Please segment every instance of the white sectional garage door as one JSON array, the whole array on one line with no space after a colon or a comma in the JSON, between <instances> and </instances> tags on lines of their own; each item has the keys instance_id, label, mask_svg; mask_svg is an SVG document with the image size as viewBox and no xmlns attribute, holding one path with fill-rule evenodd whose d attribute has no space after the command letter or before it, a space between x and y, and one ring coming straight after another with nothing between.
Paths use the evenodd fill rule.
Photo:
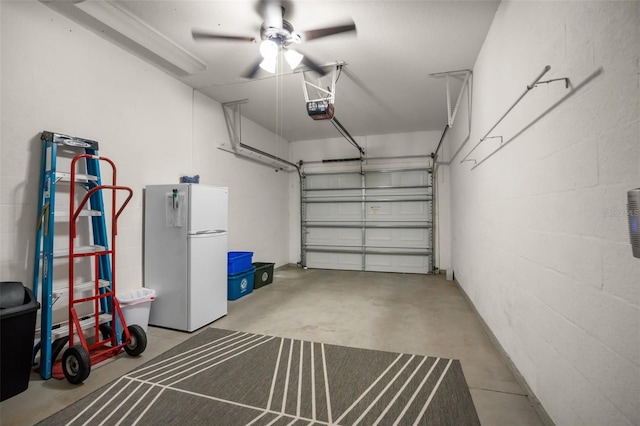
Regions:
<instances>
[{"instance_id":1,"label":"white sectional garage door","mask_svg":"<svg viewBox=\"0 0 640 426\"><path fill-rule=\"evenodd\" d=\"M373 171L358 173L309 174L304 177L301 203L302 219L302 265L311 268L414 273L431 273L433 269L432 250L433 245L432 212L432 175L429 169Z\"/></svg>"}]
</instances>

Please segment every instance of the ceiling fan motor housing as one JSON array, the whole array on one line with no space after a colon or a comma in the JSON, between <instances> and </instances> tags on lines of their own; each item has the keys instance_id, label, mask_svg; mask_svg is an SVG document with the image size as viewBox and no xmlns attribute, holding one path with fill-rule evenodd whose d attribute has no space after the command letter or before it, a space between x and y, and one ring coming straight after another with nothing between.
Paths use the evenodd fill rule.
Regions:
<instances>
[{"instance_id":1,"label":"ceiling fan motor housing","mask_svg":"<svg viewBox=\"0 0 640 426\"><path fill-rule=\"evenodd\" d=\"M285 13L284 3L290 4L289 0L259 0L256 9L264 20L260 28L260 53L262 57L255 62L242 77L252 79L261 68L273 74L277 69L277 55L282 52L290 67L294 69L302 62L311 70L322 76L327 73L312 59L293 48L292 44L300 44L320 38L348 32L356 32L355 22L331 27L319 28L302 32L296 32L292 24L284 19ZM231 40L256 43L256 38L251 36L238 36L192 29L192 36L194 40Z\"/></svg>"},{"instance_id":2,"label":"ceiling fan motor housing","mask_svg":"<svg viewBox=\"0 0 640 426\"><path fill-rule=\"evenodd\" d=\"M263 24L261 28L261 40L270 40L275 42L280 46L286 47L294 42L298 44L301 40L301 35L295 32L294 31L294 26L289 22L283 19L282 24L282 28L272 27L267 27Z\"/></svg>"}]
</instances>

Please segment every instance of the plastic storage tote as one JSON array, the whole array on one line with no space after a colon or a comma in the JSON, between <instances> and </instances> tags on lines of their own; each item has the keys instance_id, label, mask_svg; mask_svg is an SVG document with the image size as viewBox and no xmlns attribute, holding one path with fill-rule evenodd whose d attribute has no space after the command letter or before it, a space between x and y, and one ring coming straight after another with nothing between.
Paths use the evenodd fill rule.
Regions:
<instances>
[{"instance_id":1,"label":"plastic storage tote","mask_svg":"<svg viewBox=\"0 0 640 426\"><path fill-rule=\"evenodd\" d=\"M253 252L240 252L232 251L228 253L228 274L236 274L247 271L252 269L252 260Z\"/></svg>"},{"instance_id":2,"label":"plastic storage tote","mask_svg":"<svg viewBox=\"0 0 640 426\"><path fill-rule=\"evenodd\" d=\"M152 301L155 300L156 293L155 290L146 288L141 288L131 292L117 297L127 326L134 324L140 325L146 333L148 328L149 315Z\"/></svg>"},{"instance_id":3,"label":"plastic storage tote","mask_svg":"<svg viewBox=\"0 0 640 426\"><path fill-rule=\"evenodd\" d=\"M257 289L261 287L269 284L273 282L273 277L274 263L256 262L252 264L256 268L254 282L254 289Z\"/></svg>"},{"instance_id":4,"label":"plastic storage tote","mask_svg":"<svg viewBox=\"0 0 640 426\"><path fill-rule=\"evenodd\" d=\"M37 310L41 307L31 289L24 287L21 282L0 282L0 401L3 401L25 391L28 387L30 376Z\"/></svg>"},{"instance_id":5,"label":"plastic storage tote","mask_svg":"<svg viewBox=\"0 0 640 426\"><path fill-rule=\"evenodd\" d=\"M255 268L251 267L248 271L237 274L232 274L228 275L228 300L235 300L252 292L254 287Z\"/></svg>"}]
</instances>

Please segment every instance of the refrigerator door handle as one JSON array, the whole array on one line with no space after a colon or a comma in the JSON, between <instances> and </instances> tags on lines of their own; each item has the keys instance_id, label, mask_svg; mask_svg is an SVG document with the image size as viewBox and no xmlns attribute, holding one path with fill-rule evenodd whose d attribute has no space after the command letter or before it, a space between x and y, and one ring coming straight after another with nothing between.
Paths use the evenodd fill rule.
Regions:
<instances>
[{"instance_id":1,"label":"refrigerator door handle","mask_svg":"<svg viewBox=\"0 0 640 426\"><path fill-rule=\"evenodd\" d=\"M193 233L189 233L189 235L217 235L226 234L228 230L221 229L218 229L214 230L205 230L197 231Z\"/></svg>"}]
</instances>

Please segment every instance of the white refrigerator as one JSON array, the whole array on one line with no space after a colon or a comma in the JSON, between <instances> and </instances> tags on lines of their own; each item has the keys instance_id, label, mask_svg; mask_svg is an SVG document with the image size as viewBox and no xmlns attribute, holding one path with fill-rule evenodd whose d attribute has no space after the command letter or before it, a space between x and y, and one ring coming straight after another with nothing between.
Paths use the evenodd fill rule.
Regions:
<instances>
[{"instance_id":1,"label":"white refrigerator","mask_svg":"<svg viewBox=\"0 0 640 426\"><path fill-rule=\"evenodd\" d=\"M196 184L176 184L172 185L149 185L145 189L144 234L144 286L156 291L156 298L151 304L149 324L162 327L191 332L206 325L227 314L227 263L228 189Z\"/></svg>"}]
</instances>

